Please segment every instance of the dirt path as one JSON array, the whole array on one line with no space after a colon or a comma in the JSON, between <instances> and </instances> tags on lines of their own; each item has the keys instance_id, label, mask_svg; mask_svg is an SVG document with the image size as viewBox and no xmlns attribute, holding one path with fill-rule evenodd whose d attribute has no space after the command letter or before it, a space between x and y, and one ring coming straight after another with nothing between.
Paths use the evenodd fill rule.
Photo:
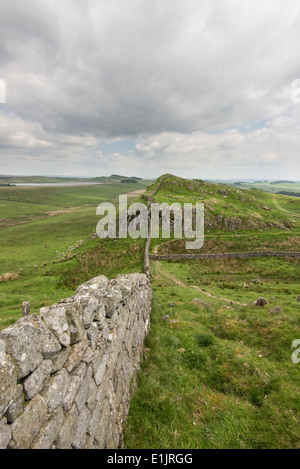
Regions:
<instances>
[{"instance_id":1,"label":"dirt path","mask_svg":"<svg viewBox=\"0 0 300 469\"><path fill-rule=\"evenodd\" d=\"M300 215L296 214L295 213L285 209L280 206L276 197L273 197L273 201L278 210L282 211L289 214L294 217L296 218L300 218Z\"/></svg>"},{"instance_id":2,"label":"dirt path","mask_svg":"<svg viewBox=\"0 0 300 469\"><path fill-rule=\"evenodd\" d=\"M156 245L153 249L153 254L157 255L158 254L158 250L160 246L168 244L173 242L175 240L170 240L168 241L167 241L163 243Z\"/></svg>"},{"instance_id":3,"label":"dirt path","mask_svg":"<svg viewBox=\"0 0 300 469\"><path fill-rule=\"evenodd\" d=\"M124 194L121 195L127 195L129 197L135 197L142 194L147 190L145 189L139 189L141 190L137 190Z\"/></svg>"},{"instance_id":4,"label":"dirt path","mask_svg":"<svg viewBox=\"0 0 300 469\"><path fill-rule=\"evenodd\" d=\"M220 297L213 295L210 293L203 290L199 287L194 285L188 285L183 282L174 275L167 271L166 270L160 262L159 265L159 274L167 278L172 281L177 285L184 288L193 288L198 291L208 296L209 297L219 300L224 301L231 304L235 304L245 306L247 306L247 304L231 300L226 298Z\"/></svg>"}]
</instances>

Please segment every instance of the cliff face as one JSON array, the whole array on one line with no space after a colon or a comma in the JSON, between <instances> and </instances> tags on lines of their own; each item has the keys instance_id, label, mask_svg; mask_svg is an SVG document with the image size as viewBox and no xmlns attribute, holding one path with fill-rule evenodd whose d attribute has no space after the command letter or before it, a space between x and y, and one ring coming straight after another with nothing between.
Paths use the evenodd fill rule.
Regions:
<instances>
[{"instance_id":1,"label":"cliff face","mask_svg":"<svg viewBox=\"0 0 300 469\"><path fill-rule=\"evenodd\" d=\"M122 424L128 413L131 395L136 385L137 372L140 366L144 339L149 330L152 294L149 279L143 273L120 276L110 281L105 276L99 276L80 286L74 296L41 310L39 315L33 314L23 318L0 333L0 448L118 448L122 443Z\"/></svg>"}]
</instances>

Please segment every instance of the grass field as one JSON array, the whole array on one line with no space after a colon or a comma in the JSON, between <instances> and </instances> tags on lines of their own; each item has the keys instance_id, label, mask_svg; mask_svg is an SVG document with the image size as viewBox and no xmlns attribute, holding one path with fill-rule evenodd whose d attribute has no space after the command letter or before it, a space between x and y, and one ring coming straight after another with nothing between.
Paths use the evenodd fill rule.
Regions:
<instances>
[{"instance_id":1,"label":"grass field","mask_svg":"<svg viewBox=\"0 0 300 469\"><path fill-rule=\"evenodd\" d=\"M291 359L293 339L300 338L299 304L296 297L299 292L299 261L256 259L248 262L238 260L223 262L203 263L198 261L191 263L156 263L156 275L153 284L155 302L152 316L151 329L145 348L145 356L138 389L132 403L126 430L126 448L300 448L299 398L300 368ZM259 296L267 297L270 303L262 308L252 305ZM275 306L282 306L283 313L270 315L269 310ZM195 297L209 304L210 308L192 302ZM163 315L169 315L169 319L162 320Z\"/></svg>"},{"instance_id":2,"label":"grass field","mask_svg":"<svg viewBox=\"0 0 300 469\"><path fill-rule=\"evenodd\" d=\"M19 276L14 280L0 282L0 329L7 327L21 316L21 305L23 301L31 301L31 312L37 312L43 306L51 304L74 293L78 285L92 277L103 273L110 276L124 272L132 266L131 271L141 269L143 243L136 244L141 252L140 258L127 250L126 239L123 247L118 242L118 249L114 240L107 240L106 247L98 238L91 239L99 219L96 213L97 204L104 202L117 202L118 195L144 189L149 182L141 181L137 183L121 183L86 186L58 187L0 187L0 232L1 264L0 279L6 272ZM118 250L115 257L119 261L112 262L111 253Z\"/></svg>"},{"instance_id":3,"label":"grass field","mask_svg":"<svg viewBox=\"0 0 300 469\"><path fill-rule=\"evenodd\" d=\"M299 293L299 259L258 258L214 261L152 262L153 307L150 332L145 345L143 362L138 388L132 400L128 421L125 426L125 449L156 448L300 448L300 365L292 362L292 341L300 338ZM5 273L15 274L18 278L0 282L0 328L6 327L21 317L21 301L30 301L32 312L73 294L79 284L99 274L110 277L127 272L142 272L144 239L101 240L93 236L97 224L96 207L101 201L117 202L118 195L146 188L149 181L133 183L114 183L90 186L38 188L0 187L0 212L1 280ZM267 250L300 251L300 199L266 192L185 180L171 176L164 180L154 197L157 202L204 203L206 223L203 253ZM185 252L185 240L152 239L151 250L162 254ZM270 301L265 307L258 307L253 304L261 296ZM147 195L159 184L159 180L149 186ZM276 306L282 307L276 314L269 311ZM146 202L140 195L136 200Z\"/></svg>"},{"instance_id":4,"label":"grass field","mask_svg":"<svg viewBox=\"0 0 300 469\"><path fill-rule=\"evenodd\" d=\"M145 345L145 358L140 375L139 387L132 401L126 428L125 448L132 448L300 448L300 367L292 361L292 342L300 337L300 303L296 300L300 293L299 274L299 260L276 258L246 259L172 262L152 261L154 300L150 334ZM190 182L169 177L155 195L155 199L160 202L187 201L205 201L206 215L217 221L206 233L204 245L200 252L230 252L264 250L300 251L299 199L262 192L215 186L209 183L197 182L192 188ZM185 252L185 240L169 240L152 240L151 249L159 253L172 253ZM231 230L230 225L223 224L224 217L245 219L242 228ZM253 304L260 297L265 297L269 303L262 308ZM270 311L277 306L283 310ZM253 224L253 220L264 220Z\"/></svg>"}]
</instances>

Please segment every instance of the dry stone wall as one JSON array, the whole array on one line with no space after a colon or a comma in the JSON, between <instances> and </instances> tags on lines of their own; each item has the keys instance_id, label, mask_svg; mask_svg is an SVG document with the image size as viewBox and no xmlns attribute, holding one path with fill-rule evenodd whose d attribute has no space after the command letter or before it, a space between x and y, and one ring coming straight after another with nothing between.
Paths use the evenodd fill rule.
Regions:
<instances>
[{"instance_id":1,"label":"dry stone wall","mask_svg":"<svg viewBox=\"0 0 300 469\"><path fill-rule=\"evenodd\" d=\"M97 277L80 286L74 296L51 306L41 309L39 315L35 314L22 318L14 324L0 333L0 448L21 449L65 449L116 448L122 446L122 423L126 419L130 403L130 398L137 382L137 373L141 362L144 339L149 330L152 293L149 280L145 274L122 275L111 281L103 276Z\"/></svg>"},{"instance_id":2,"label":"dry stone wall","mask_svg":"<svg viewBox=\"0 0 300 469\"><path fill-rule=\"evenodd\" d=\"M222 259L243 259L250 258L273 257L298 258L300 258L300 252L261 251L255 252L245 252L233 253L199 254L172 254L160 255L152 254L148 257L153 260L159 260L163 261L174 260L186 260L201 259L205 260Z\"/></svg>"}]
</instances>

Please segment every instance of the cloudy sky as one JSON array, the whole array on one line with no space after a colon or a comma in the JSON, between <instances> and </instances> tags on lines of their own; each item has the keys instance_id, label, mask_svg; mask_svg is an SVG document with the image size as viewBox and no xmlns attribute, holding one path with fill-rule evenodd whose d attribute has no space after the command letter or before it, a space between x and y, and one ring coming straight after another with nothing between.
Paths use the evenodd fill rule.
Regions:
<instances>
[{"instance_id":1,"label":"cloudy sky","mask_svg":"<svg viewBox=\"0 0 300 469\"><path fill-rule=\"evenodd\" d=\"M300 14L299 0L18 0L0 0L0 79L6 83L6 104L0 104L0 174L33 174L87 176L118 174L154 177L166 172L186 177L209 178L279 178L300 179L300 86Z\"/></svg>"}]
</instances>

